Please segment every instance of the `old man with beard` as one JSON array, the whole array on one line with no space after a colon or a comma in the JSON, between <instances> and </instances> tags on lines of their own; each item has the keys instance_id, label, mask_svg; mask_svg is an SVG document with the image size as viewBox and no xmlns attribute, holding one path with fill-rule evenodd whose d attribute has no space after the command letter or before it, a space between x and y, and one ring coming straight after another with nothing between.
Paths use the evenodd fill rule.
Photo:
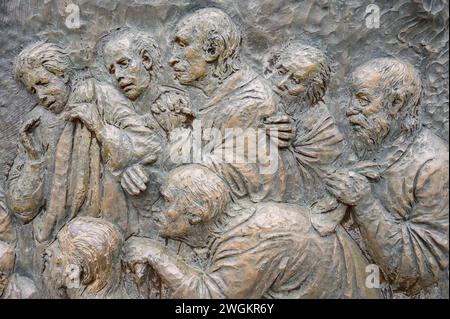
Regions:
<instances>
[{"instance_id":1,"label":"old man with beard","mask_svg":"<svg viewBox=\"0 0 450 319\"><path fill-rule=\"evenodd\" d=\"M205 166L190 164L171 171L161 192L165 200L165 206L160 218L161 229L160 233L163 237L181 240L189 245L206 251L204 265L197 266L178 257L174 251L152 239L133 237L128 240L124 248L124 260L133 272L147 266L157 272L172 291L175 298L350 298L381 298L380 289L368 288L365 284L367 262L354 243L344 231L338 230L340 236L333 234L322 236L311 226L308 211L297 205L269 202L254 204L245 199L236 200L226 182Z\"/></svg>"},{"instance_id":2,"label":"old man with beard","mask_svg":"<svg viewBox=\"0 0 450 319\"><path fill-rule=\"evenodd\" d=\"M449 153L447 145L427 128L421 127L418 118L422 89L421 81L419 75L412 65L394 58L378 58L370 61L357 68L352 75L352 102L346 114L354 132L353 145L356 153L361 161L348 169L340 169L328 176L327 181L328 190L335 195L338 200L353 207L354 215L371 256L382 269L395 291L413 295L441 280L448 270L449 191L448 186Z\"/></svg>"}]
</instances>

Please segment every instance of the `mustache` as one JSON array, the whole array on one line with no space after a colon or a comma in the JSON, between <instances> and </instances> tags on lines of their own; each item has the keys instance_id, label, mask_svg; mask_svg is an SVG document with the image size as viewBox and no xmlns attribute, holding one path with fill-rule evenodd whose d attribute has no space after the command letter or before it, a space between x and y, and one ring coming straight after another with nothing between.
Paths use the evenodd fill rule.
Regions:
<instances>
[{"instance_id":1,"label":"mustache","mask_svg":"<svg viewBox=\"0 0 450 319\"><path fill-rule=\"evenodd\" d=\"M364 158L366 154L372 151L376 151L380 146L385 138L388 134L390 129L389 124L387 117L379 116L373 119L371 119L361 114L351 116L353 122L352 125L356 136L353 145L354 149L360 158Z\"/></svg>"},{"instance_id":2,"label":"mustache","mask_svg":"<svg viewBox=\"0 0 450 319\"><path fill-rule=\"evenodd\" d=\"M360 113L358 114L349 116L348 119L353 128L354 129L358 129L358 127L360 127L367 130L367 129L371 129L372 124L367 117Z\"/></svg>"}]
</instances>

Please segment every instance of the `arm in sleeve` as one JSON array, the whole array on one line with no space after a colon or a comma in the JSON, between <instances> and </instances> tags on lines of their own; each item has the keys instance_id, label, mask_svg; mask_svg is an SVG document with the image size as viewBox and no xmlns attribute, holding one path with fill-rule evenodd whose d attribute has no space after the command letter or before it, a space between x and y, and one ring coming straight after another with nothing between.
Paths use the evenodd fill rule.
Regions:
<instances>
[{"instance_id":1,"label":"arm in sleeve","mask_svg":"<svg viewBox=\"0 0 450 319\"><path fill-rule=\"evenodd\" d=\"M204 272L187 264L166 248L161 248L160 252L149 257L151 265L173 292L173 298L192 298L196 299L205 298L261 298L270 287L278 274L276 270L278 264L269 258L277 253L266 249L266 245L254 245L255 238L236 237L219 246L213 256L210 264Z\"/></svg>"},{"instance_id":2,"label":"arm in sleeve","mask_svg":"<svg viewBox=\"0 0 450 319\"><path fill-rule=\"evenodd\" d=\"M431 161L423 165L416 175L414 182L414 193L407 216L402 219L393 218L393 212L388 211L379 200L370 195L362 200L355 209L356 218L360 226L371 253L375 260L384 270L397 289L407 292L414 293L436 282L444 268L448 267L448 166Z\"/></svg>"}]
</instances>

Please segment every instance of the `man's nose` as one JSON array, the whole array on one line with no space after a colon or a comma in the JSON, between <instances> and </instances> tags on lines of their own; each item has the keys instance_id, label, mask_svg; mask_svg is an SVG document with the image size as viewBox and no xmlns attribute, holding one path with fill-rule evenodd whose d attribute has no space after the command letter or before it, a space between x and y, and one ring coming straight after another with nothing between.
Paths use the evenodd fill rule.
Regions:
<instances>
[{"instance_id":1,"label":"man's nose","mask_svg":"<svg viewBox=\"0 0 450 319\"><path fill-rule=\"evenodd\" d=\"M277 86L280 90L284 91L287 90L287 84L289 80L289 76L285 76L278 84Z\"/></svg>"},{"instance_id":2,"label":"man's nose","mask_svg":"<svg viewBox=\"0 0 450 319\"><path fill-rule=\"evenodd\" d=\"M115 74L114 74L117 81L117 82L121 82L124 78L124 72L118 68L117 70L116 68Z\"/></svg>"},{"instance_id":3,"label":"man's nose","mask_svg":"<svg viewBox=\"0 0 450 319\"><path fill-rule=\"evenodd\" d=\"M356 104L356 103L353 99L350 103L350 104L346 111L346 115L347 117L359 114L362 112L362 108Z\"/></svg>"}]
</instances>

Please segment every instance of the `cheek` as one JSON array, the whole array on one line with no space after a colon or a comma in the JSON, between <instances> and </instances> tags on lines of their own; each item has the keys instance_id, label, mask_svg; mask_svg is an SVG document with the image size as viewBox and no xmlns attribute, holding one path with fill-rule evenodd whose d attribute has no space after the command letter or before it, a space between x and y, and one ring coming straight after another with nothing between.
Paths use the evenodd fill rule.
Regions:
<instances>
[{"instance_id":1,"label":"cheek","mask_svg":"<svg viewBox=\"0 0 450 319\"><path fill-rule=\"evenodd\" d=\"M381 112L382 108L382 101L381 97L372 102L369 106L365 107L363 111L363 114L368 117L372 116Z\"/></svg>"},{"instance_id":2,"label":"cheek","mask_svg":"<svg viewBox=\"0 0 450 319\"><path fill-rule=\"evenodd\" d=\"M192 49L188 51L187 51L185 55L186 60L189 62L190 66L191 73L197 78L199 78L205 75L206 71L206 62L202 57L197 50Z\"/></svg>"},{"instance_id":3,"label":"cheek","mask_svg":"<svg viewBox=\"0 0 450 319\"><path fill-rule=\"evenodd\" d=\"M48 85L47 90L47 94L58 97L63 97L69 92L65 83L61 81L57 81L59 82L53 83Z\"/></svg>"}]
</instances>

